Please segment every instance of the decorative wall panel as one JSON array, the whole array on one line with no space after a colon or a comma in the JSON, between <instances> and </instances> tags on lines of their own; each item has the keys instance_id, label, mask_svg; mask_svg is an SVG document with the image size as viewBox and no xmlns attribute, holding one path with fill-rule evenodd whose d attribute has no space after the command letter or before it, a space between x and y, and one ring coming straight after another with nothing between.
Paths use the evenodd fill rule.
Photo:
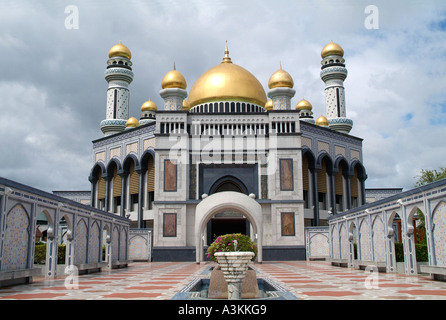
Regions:
<instances>
[{"instance_id":1,"label":"decorative wall panel","mask_svg":"<svg viewBox=\"0 0 446 320\"><path fill-rule=\"evenodd\" d=\"M29 217L25 209L22 205L18 204L11 209L7 215L6 220L6 225L5 236L3 241L2 270L16 270L25 269L27 266L29 239L29 233L28 229L29 225Z\"/></svg>"}]
</instances>

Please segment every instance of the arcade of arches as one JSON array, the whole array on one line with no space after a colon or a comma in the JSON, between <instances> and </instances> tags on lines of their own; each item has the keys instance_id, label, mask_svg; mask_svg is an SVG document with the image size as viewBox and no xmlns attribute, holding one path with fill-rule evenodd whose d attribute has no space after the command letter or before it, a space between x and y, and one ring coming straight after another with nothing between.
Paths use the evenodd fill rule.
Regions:
<instances>
[{"instance_id":1,"label":"arcade of arches","mask_svg":"<svg viewBox=\"0 0 446 320\"><path fill-rule=\"evenodd\" d=\"M328 225L327 218L331 215L365 204L364 182L367 176L361 162L355 160L350 164L343 158L338 158L334 161L328 154L321 155L316 159L312 152L304 148L302 158L303 197L305 212L305 226ZM140 161L135 157L127 156L122 165L117 158L112 158L106 167L102 162L96 163L90 176L92 184L92 202L94 207L124 216L133 213L132 227L153 228L153 220L144 219L144 211L151 210L154 199L155 171L153 154L146 152ZM208 242L222 232L250 232L249 222L238 213L221 212L208 224ZM210 189L210 194L227 191L232 191L248 194L243 182L234 177L230 176L219 179Z\"/></svg>"}]
</instances>

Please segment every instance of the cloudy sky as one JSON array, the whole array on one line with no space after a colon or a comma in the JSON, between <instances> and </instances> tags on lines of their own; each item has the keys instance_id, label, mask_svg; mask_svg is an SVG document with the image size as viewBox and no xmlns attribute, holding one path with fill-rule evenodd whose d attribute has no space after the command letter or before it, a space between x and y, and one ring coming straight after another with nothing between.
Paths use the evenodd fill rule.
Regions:
<instances>
[{"instance_id":1,"label":"cloudy sky","mask_svg":"<svg viewBox=\"0 0 446 320\"><path fill-rule=\"evenodd\" d=\"M120 40L132 50L134 80L131 86L130 115L139 118L141 104L150 98L160 107L164 104L159 95L161 80L174 65L186 77L189 90L201 74L221 61L227 39L232 61L252 72L267 89L268 79L281 63L294 79L296 92L292 106L304 97L311 102L316 118L325 112L323 89L325 84L319 79L321 49L331 40L343 46L349 75L345 82L347 114L355 123L351 135L363 138L364 162L368 176L366 187L412 187L421 169L436 169L446 164L446 3L442 1L424 1L396 0L388 1L276 0L202 0L118 1L114 0L64 1L1 0L0 8L0 176L46 190L90 190L88 176L93 163L92 141L103 136L98 124L104 119L107 85L104 74L109 49ZM366 10L369 5L374 5L374 11Z\"/></svg>"}]
</instances>

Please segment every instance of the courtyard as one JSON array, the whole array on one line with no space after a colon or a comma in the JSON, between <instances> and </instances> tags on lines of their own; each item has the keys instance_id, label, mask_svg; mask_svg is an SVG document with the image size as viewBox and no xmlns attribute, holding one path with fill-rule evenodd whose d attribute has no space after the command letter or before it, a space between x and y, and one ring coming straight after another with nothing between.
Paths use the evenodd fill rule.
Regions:
<instances>
[{"instance_id":1,"label":"courtyard","mask_svg":"<svg viewBox=\"0 0 446 320\"><path fill-rule=\"evenodd\" d=\"M34 277L33 282L29 284L24 284L0 288L0 300L170 300L182 289L192 281L197 278L209 277L208 269L215 264L210 262L199 264L192 262L137 262L129 264L127 268L117 269L105 269L101 272L76 276L59 276L53 280L48 280L42 277ZM333 267L327 261L278 261L252 265L257 272L257 277L269 278L287 290L301 300L446 300L446 282L430 280L429 275L408 276L396 273L371 273L367 271L348 268Z\"/></svg>"}]
</instances>

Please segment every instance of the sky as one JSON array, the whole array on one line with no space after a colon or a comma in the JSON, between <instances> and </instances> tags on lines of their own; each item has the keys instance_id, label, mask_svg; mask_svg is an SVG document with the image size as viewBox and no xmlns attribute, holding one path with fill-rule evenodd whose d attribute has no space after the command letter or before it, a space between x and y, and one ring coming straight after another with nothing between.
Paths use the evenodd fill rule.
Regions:
<instances>
[{"instance_id":1,"label":"sky","mask_svg":"<svg viewBox=\"0 0 446 320\"><path fill-rule=\"evenodd\" d=\"M367 172L366 188L413 188L421 169L437 169L446 165L446 2L442 1L310 0L204 0L118 1L114 0L64 1L1 0L0 8L0 176L50 192L56 190L90 190L89 174L93 164L92 141L103 136L99 124L105 117L107 83L104 77L109 48L121 41L132 51L134 79L130 86L130 115L139 118L141 105L150 98L162 109L163 101L159 95L162 77L175 66L187 80L189 90L202 73L221 62L227 40L232 61L253 73L264 86L266 93L269 78L281 65L294 79L296 94L291 103L292 107L303 98L312 103L315 118L325 113L324 85L319 75L322 48L332 40L343 47L348 76L344 83L347 116L355 122L350 134L363 139L363 162Z\"/></svg>"}]
</instances>

